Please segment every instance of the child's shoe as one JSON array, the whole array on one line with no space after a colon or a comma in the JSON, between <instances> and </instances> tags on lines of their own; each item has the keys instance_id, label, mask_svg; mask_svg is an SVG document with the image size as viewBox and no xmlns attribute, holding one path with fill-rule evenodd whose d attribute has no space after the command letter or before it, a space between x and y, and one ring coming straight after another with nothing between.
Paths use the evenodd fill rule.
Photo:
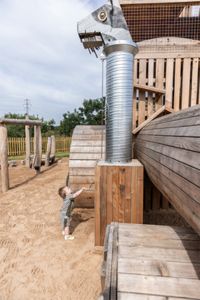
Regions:
<instances>
[{"instance_id":1,"label":"child's shoe","mask_svg":"<svg viewBox=\"0 0 200 300\"><path fill-rule=\"evenodd\" d=\"M66 240L74 240L74 236L72 235L65 235L64 238Z\"/></svg>"}]
</instances>

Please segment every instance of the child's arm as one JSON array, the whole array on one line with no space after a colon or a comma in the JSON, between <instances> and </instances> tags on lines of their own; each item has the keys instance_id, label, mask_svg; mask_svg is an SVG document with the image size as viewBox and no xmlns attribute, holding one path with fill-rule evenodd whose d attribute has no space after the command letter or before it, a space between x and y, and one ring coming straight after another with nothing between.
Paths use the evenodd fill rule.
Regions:
<instances>
[{"instance_id":1,"label":"child's arm","mask_svg":"<svg viewBox=\"0 0 200 300\"><path fill-rule=\"evenodd\" d=\"M83 186L81 189L76 192L72 194L73 198L75 198L79 196L84 190L86 190L85 186L84 188Z\"/></svg>"}]
</instances>

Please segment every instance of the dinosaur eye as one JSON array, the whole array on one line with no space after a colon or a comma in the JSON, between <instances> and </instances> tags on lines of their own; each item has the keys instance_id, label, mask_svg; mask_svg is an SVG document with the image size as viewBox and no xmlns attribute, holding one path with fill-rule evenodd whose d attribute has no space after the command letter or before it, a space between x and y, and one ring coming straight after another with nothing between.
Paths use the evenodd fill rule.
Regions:
<instances>
[{"instance_id":1,"label":"dinosaur eye","mask_svg":"<svg viewBox=\"0 0 200 300\"><path fill-rule=\"evenodd\" d=\"M105 22L107 19L107 14L105 10L101 10L98 14L98 19L103 22Z\"/></svg>"}]
</instances>

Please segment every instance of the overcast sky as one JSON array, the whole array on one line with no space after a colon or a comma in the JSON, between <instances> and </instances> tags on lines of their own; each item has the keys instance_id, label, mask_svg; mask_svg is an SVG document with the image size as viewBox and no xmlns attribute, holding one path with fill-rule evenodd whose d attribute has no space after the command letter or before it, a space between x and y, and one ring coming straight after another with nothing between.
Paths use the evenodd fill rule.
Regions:
<instances>
[{"instance_id":1,"label":"overcast sky","mask_svg":"<svg viewBox=\"0 0 200 300\"><path fill-rule=\"evenodd\" d=\"M86 16L96 8L105 3L105 0L22 0L0 0L0 117L9 112L24 113L24 99L27 98L31 100L31 106L30 113L46 119L54 118L57 122L62 118L62 114L67 111L71 111L82 103L83 99L96 98L101 96L101 61L84 49L79 40L77 33L77 22Z\"/></svg>"}]
</instances>

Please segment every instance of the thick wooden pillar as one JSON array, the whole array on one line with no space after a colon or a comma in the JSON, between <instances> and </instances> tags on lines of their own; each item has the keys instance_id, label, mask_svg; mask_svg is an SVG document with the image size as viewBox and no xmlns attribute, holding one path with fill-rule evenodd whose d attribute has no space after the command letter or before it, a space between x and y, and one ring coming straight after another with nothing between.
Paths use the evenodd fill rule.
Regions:
<instances>
[{"instance_id":1,"label":"thick wooden pillar","mask_svg":"<svg viewBox=\"0 0 200 300\"><path fill-rule=\"evenodd\" d=\"M48 137L47 146L46 155L45 162L45 166L49 166L50 158L51 150L52 138L50 137Z\"/></svg>"},{"instance_id":2,"label":"thick wooden pillar","mask_svg":"<svg viewBox=\"0 0 200 300\"><path fill-rule=\"evenodd\" d=\"M50 153L52 164L55 160L56 148L56 145L55 136L51 136L51 153Z\"/></svg>"},{"instance_id":3,"label":"thick wooden pillar","mask_svg":"<svg viewBox=\"0 0 200 300\"><path fill-rule=\"evenodd\" d=\"M96 193L95 196L95 245L98 246L103 245L105 234L106 226L112 222L131 223L143 223L143 198L144 172L142 164L137 160L133 160L128 163L119 163L113 164L102 161L99 162L96 167L95 188Z\"/></svg>"},{"instance_id":4,"label":"thick wooden pillar","mask_svg":"<svg viewBox=\"0 0 200 300\"><path fill-rule=\"evenodd\" d=\"M9 190L9 179L8 160L8 154L7 135L7 128L5 125L1 125L0 123L0 155L1 173L2 191L3 193Z\"/></svg>"},{"instance_id":5,"label":"thick wooden pillar","mask_svg":"<svg viewBox=\"0 0 200 300\"><path fill-rule=\"evenodd\" d=\"M30 137L30 127L31 126L27 125L25 127L25 131L26 147L26 156L25 160L26 166L30 168L30 158L31 152ZM27 115L26 118L27 121L29 119Z\"/></svg>"},{"instance_id":6,"label":"thick wooden pillar","mask_svg":"<svg viewBox=\"0 0 200 300\"><path fill-rule=\"evenodd\" d=\"M40 173L41 163L42 148L41 141L41 127L39 126L34 126L34 164L33 164L35 169L37 173Z\"/></svg>"}]
</instances>

